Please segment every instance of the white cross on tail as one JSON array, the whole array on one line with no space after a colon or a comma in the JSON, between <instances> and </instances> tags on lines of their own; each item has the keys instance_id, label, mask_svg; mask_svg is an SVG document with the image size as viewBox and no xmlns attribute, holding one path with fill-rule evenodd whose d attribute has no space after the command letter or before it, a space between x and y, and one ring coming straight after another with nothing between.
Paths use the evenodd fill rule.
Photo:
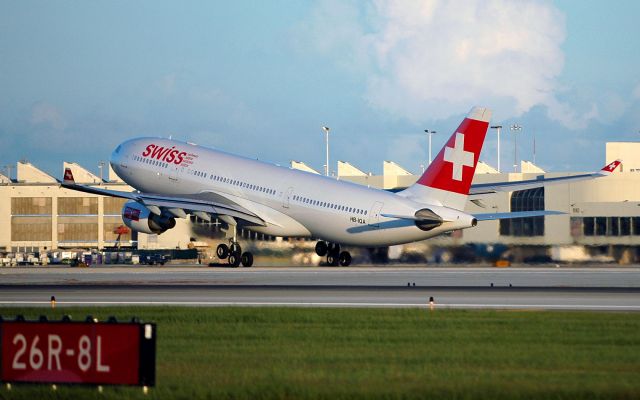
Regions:
<instances>
[{"instance_id":1,"label":"white cross on tail","mask_svg":"<svg viewBox=\"0 0 640 400\"><path fill-rule=\"evenodd\" d=\"M463 171L463 167L466 166L473 167L475 159L473 152L465 151L464 148L464 133L456 132L454 147L445 147L444 161L453 163L452 180L462 181Z\"/></svg>"}]
</instances>

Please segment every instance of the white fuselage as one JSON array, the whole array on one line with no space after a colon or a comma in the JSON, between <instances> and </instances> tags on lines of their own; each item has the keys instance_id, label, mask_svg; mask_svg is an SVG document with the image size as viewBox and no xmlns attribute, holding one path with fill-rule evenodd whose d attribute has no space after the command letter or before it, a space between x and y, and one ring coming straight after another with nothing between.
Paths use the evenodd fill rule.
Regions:
<instances>
[{"instance_id":1,"label":"white fuselage","mask_svg":"<svg viewBox=\"0 0 640 400\"><path fill-rule=\"evenodd\" d=\"M364 246L382 246L406 243L426 239L451 230L470 227L470 216L441 204L425 204L397 194L302 171L282 167L183 142L157 138L139 138L124 142L112 153L111 164L116 173L131 186L142 192L184 197L192 197L205 195L220 196L256 214L265 221L266 226L244 225L246 229L275 236L296 237L313 237L340 244ZM429 231L420 230L411 220L384 217L380 214L411 215L423 208L429 208L446 218L442 225ZM164 148L164 153L156 150Z\"/></svg>"}]
</instances>

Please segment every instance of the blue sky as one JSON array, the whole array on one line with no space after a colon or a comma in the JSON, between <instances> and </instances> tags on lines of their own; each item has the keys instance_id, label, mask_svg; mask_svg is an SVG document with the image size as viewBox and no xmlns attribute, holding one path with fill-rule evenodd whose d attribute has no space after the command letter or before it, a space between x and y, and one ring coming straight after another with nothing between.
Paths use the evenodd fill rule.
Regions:
<instances>
[{"instance_id":1,"label":"blue sky","mask_svg":"<svg viewBox=\"0 0 640 400\"><path fill-rule=\"evenodd\" d=\"M130 137L144 135L174 137L286 165L292 159L304 161L321 171L324 160L322 124L331 127L332 170L337 159L348 161L364 170L380 173L383 160L392 160L415 172L427 157L427 141L423 129L437 130L433 152L442 145L465 113L474 105L486 105L494 110L494 122L507 126L517 122L524 127L518 142L521 156L531 161L533 136L537 144L536 162L549 171L592 170L604 164L604 142L640 140L640 27L635 19L640 13L640 1L570 1L548 2L482 0L462 2L430 1L272 1L204 2L120 1L98 2L0 1L0 166L25 158L58 177L64 161L76 161L94 171L118 143ZM508 131L503 134L502 169L513 161L513 141ZM496 165L496 139L491 132L480 159Z\"/></svg>"}]
</instances>

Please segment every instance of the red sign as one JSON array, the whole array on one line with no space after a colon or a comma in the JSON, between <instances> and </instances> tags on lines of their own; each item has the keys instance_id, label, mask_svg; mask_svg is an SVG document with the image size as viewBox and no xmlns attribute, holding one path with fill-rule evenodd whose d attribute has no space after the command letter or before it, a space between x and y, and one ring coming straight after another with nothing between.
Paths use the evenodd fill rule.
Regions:
<instances>
[{"instance_id":1,"label":"red sign","mask_svg":"<svg viewBox=\"0 0 640 400\"><path fill-rule=\"evenodd\" d=\"M105 384L120 384L153 386L155 378L155 325L133 323L49 322L5 321L0 323L0 332L2 348L1 358L0 381L17 382ZM144 361L143 347L148 348L152 343L152 354L145 354L153 358L151 380L148 369L150 360ZM149 339L148 345L142 342Z\"/></svg>"}]
</instances>

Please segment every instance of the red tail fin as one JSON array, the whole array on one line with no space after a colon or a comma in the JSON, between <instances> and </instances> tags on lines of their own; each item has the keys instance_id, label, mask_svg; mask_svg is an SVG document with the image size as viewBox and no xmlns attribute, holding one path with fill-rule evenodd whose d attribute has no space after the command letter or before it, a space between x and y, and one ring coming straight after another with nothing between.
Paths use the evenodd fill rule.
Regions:
<instances>
[{"instance_id":1,"label":"red tail fin","mask_svg":"<svg viewBox=\"0 0 640 400\"><path fill-rule=\"evenodd\" d=\"M488 123L491 116L491 110L477 107L472 109L438 154L432 163L417 182L418 184L443 190L464 194L468 194L488 127Z\"/></svg>"},{"instance_id":2,"label":"red tail fin","mask_svg":"<svg viewBox=\"0 0 640 400\"><path fill-rule=\"evenodd\" d=\"M474 107L453 134L425 172L416 183L400 194L416 201L431 204L437 204L461 210L464 208L486 134L492 112L487 108Z\"/></svg>"},{"instance_id":3,"label":"red tail fin","mask_svg":"<svg viewBox=\"0 0 640 400\"><path fill-rule=\"evenodd\" d=\"M622 162L622 160L618 159L603 167L600 171L600 174L605 175L607 175L613 172Z\"/></svg>"},{"instance_id":4,"label":"red tail fin","mask_svg":"<svg viewBox=\"0 0 640 400\"><path fill-rule=\"evenodd\" d=\"M72 172L70 168L66 168L64 172L64 175L63 182L69 184L75 184L74 178Z\"/></svg>"}]
</instances>

